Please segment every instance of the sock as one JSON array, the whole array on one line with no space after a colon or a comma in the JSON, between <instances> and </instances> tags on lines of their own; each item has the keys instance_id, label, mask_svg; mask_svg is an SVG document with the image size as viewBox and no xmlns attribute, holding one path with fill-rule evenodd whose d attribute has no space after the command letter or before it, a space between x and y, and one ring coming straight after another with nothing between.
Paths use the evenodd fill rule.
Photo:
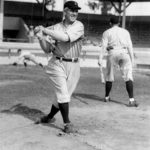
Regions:
<instances>
[{"instance_id":1,"label":"sock","mask_svg":"<svg viewBox=\"0 0 150 150\"><path fill-rule=\"evenodd\" d=\"M108 96L104 98L107 100L109 100L109 96Z\"/></svg>"},{"instance_id":2,"label":"sock","mask_svg":"<svg viewBox=\"0 0 150 150\"><path fill-rule=\"evenodd\" d=\"M108 81L107 80L105 86L105 90L106 94L105 92L105 97L109 97L109 94L111 90L112 86L112 82Z\"/></svg>"},{"instance_id":3,"label":"sock","mask_svg":"<svg viewBox=\"0 0 150 150\"><path fill-rule=\"evenodd\" d=\"M25 62L24 61L24 66L27 67L27 63Z\"/></svg>"},{"instance_id":4,"label":"sock","mask_svg":"<svg viewBox=\"0 0 150 150\"><path fill-rule=\"evenodd\" d=\"M53 105L52 105L50 113L49 112L48 116L51 120L59 110L59 108L58 108Z\"/></svg>"},{"instance_id":5,"label":"sock","mask_svg":"<svg viewBox=\"0 0 150 150\"><path fill-rule=\"evenodd\" d=\"M129 101L132 102L134 101L134 98L129 98Z\"/></svg>"},{"instance_id":6,"label":"sock","mask_svg":"<svg viewBox=\"0 0 150 150\"><path fill-rule=\"evenodd\" d=\"M126 82L126 89L128 93L129 98L133 98L133 81L130 80Z\"/></svg>"},{"instance_id":7,"label":"sock","mask_svg":"<svg viewBox=\"0 0 150 150\"><path fill-rule=\"evenodd\" d=\"M59 108L64 122L65 123L63 124L70 123L69 116L69 103L59 103Z\"/></svg>"}]
</instances>

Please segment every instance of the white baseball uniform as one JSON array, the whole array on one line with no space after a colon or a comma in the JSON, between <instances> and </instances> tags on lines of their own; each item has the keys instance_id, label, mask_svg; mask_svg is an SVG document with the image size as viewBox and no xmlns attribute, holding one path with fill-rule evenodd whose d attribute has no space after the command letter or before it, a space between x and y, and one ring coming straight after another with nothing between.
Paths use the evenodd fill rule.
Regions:
<instances>
[{"instance_id":1,"label":"white baseball uniform","mask_svg":"<svg viewBox=\"0 0 150 150\"><path fill-rule=\"evenodd\" d=\"M52 57L49 61L46 72L49 76L50 80L51 80L55 90L56 100L54 101L55 107L58 103L62 103L69 102L73 91L74 91L78 82L80 75L80 68L79 61L73 62L61 60L62 58L69 59L73 61L79 58L82 47L82 39L84 35L84 28L83 24L79 21L76 20L75 22L67 27L65 26L63 22L57 24L53 26L53 30L62 31L68 34L70 41L68 42L66 42L56 41L57 50L56 48L53 52L52 51L53 55Z\"/></svg>"},{"instance_id":2,"label":"white baseball uniform","mask_svg":"<svg viewBox=\"0 0 150 150\"><path fill-rule=\"evenodd\" d=\"M125 29L122 28L118 26L114 26L104 32L102 38L102 48L103 50L107 50L108 54L107 56L106 73L106 81L114 81L114 66L118 65L122 74L123 79L126 81L132 80L133 82L132 68L132 64L130 56L128 52L130 51L133 52L133 48L131 38L129 32Z\"/></svg>"},{"instance_id":3,"label":"white baseball uniform","mask_svg":"<svg viewBox=\"0 0 150 150\"><path fill-rule=\"evenodd\" d=\"M19 56L17 61L15 62L18 63L21 61L23 61L23 63L29 61L31 61L36 64L39 64L40 62L39 63L35 55L28 51L21 51L21 52Z\"/></svg>"}]
</instances>

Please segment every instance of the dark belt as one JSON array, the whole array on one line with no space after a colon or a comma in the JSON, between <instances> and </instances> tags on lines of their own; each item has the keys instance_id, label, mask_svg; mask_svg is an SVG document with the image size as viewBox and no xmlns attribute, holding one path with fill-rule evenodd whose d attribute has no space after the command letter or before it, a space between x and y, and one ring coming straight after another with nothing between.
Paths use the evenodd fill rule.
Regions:
<instances>
[{"instance_id":1,"label":"dark belt","mask_svg":"<svg viewBox=\"0 0 150 150\"><path fill-rule=\"evenodd\" d=\"M78 62L79 59L77 58L68 58L60 57L56 56L56 59L58 59L62 61L71 62Z\"/></svg>"},{"instance_id":2,"label":"dark belt","mask_svg":"<svg viewBox=\"0 0 150 150\"><path fill-rule=\"evenodd\" d=\"M115 48L111 46L108 46L107 49L107 51L113 50ZM119 47L122 49L126 49L126 47Z\"/></svg>"}]
</instances>

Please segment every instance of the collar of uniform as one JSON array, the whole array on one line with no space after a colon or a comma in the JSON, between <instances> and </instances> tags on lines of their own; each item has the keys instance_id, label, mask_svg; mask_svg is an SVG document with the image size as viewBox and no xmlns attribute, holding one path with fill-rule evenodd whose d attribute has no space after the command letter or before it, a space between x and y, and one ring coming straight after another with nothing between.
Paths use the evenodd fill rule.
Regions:
<instances>
[{"instance_id":1,"label":"collar of uniform","mask_svg":"<svg viewBox=\"0 0 150 150\"><path fill-rule=\"evenodd\" d=\"M68 27L76 23L76 19L72 24L67 24L66 26L65 21L64 19L62 22L63 26L67 28Z\"/></svg>"}]
</instances>

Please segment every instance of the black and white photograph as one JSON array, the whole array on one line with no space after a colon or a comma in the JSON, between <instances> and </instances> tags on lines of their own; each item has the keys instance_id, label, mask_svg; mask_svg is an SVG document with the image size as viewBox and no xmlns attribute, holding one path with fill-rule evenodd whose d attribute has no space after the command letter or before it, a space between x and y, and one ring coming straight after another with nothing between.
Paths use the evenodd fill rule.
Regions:
<instances>
[{"instance_id":1,"label":"black and white photograph","mask_svg":"<svg viewBox=\"0 0 150 150\"><path fill-rule=\"evenodd\" d=\"M0 0L0 150L150 150L150 46L150 0Z\"/></svg>"}]
</instances>

